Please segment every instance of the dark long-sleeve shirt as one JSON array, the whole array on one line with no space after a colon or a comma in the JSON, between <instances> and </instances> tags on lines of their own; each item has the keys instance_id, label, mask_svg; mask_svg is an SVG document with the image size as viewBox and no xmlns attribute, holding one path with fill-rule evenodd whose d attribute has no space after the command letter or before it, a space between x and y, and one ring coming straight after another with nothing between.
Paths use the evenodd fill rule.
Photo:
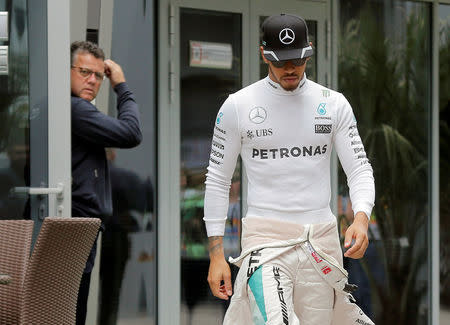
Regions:
<instances>
[{"instance_id":1,"label":"dark long-sleeve shirt","mask_svg":"<svg viewBox=\"0 0 450 325\"><path fill-rule=\"evenodd\" d=\"M72 215L78 217L98 217L103 218L112 214L111 190L109 171L104 147L130 148L137 146L142 141L138 107L133 94L129 89L126 83L120 83L114 89L117 96L117 104L118 116L114 118L104 114L89 102L79 97L71 96L72 140Z\"/></svg>"}]
</instances>

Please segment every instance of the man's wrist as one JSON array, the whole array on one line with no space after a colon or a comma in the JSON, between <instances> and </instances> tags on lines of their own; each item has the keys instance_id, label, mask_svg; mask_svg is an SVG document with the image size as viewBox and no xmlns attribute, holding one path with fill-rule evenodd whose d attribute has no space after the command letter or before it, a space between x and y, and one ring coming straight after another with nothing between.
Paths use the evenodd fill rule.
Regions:
<instances>
[{"instance_id":1,"label":"man's wrist","mask_svg":"<svg viewBox=\"0 0 450 325\"><path fill-rule=\"evenodd\" d=\"M208 246L210 258L220 258L224 257L223 244L223 236L212 236L208 238L209 244Z\"/></svg>"},{"instance_id":2,"label":"man's wrist","mask_svg":"<svg viewBox=\"0 0 450 325\"><path fill-rule=\"evenodd\" d=\"M356 213L354 217L354 222L357 222L362 224L368 227L369 221L369 219L365 212L360 211Z\"/></svg>"},{"instance_id":3,"label":"man's wrist","mask_svg":"<svg viewBox=\"0 0 450 325\"><path fill-rule=\"evenodd\" d=\"M111 87L117 92L119 87L124 84L125 84L125 81L121 81L121 82L116 83Z\"/></svg>"}]
</instances>

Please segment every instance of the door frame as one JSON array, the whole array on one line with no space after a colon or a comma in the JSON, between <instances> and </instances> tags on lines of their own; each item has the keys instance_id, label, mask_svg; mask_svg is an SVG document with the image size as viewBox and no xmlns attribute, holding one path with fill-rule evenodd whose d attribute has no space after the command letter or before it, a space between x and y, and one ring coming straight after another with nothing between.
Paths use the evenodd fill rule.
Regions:
<instances>
[{"instance_id":1,"label":"door frame","mask_svg":"<svg viewBox=\"0 0 450 325\"><path fill-rule=\"evenodd\" d=\"M321 17L320 19L330 21L329 1L308 1L282 0L273 5L273 1L237 0L229 0L225 2L217 0L204 1L200 0L163 0L158 3L158 92L158 168L157 172L158 182L157 208L158 224L158 258L157 281L158 285L157 294L157 324L180 325L181 297L180 226L180 88L179 44L180 38L179 32L180 7L205 10L224 11L242 14L242 87L246 86L259 79L259 71L258 60L251 60L259 46L259 14L269 14L279 12L280 7L291 8L302 8L302 12L307 12L306 18ZM327 74L331 76L331 60L328 56L326 60L318 61L318 76ZM244 180L242 187L242 201L244 207L246 200L246 186ZM325 38L326 30L318 27L318 40L321 34ZM325 44L318 49L325 54ZM286 12L300 12L290 9ZM319 78L319 82L323 82L324 78Z\"/></svg>"},{"instance_id":2,"label":"door frame","mask_svg":"<svg viewBox=\"0 0 450 325\"><path fill-rule=\"evenodd\" d=\"M39 0L27 2L29 79L29 120L30 134L29 138L30 150L30 188L25 188L16 187L16 191L28 193L30 200L30 214L35 223L34 235L35 239L44 218L48 216L71 217L71 117L70 92L70 25L66 22L70 21L70 0Z\"/></svg>"},{"instance_id":3,"label":"door frame","mask_svg":"<svg viewBox=\"0 0 450 325\"><path fill-rule=\"evenodd\" d=\"M58 198L54 195L49 195L49 208L48 215L52 216L71 217L71 115L70 90L70 22L70 0L47 0L48 52L48 153L49 187L57 187L59 183L63 185L63 195Z\"/></svg>"}]
</instances>

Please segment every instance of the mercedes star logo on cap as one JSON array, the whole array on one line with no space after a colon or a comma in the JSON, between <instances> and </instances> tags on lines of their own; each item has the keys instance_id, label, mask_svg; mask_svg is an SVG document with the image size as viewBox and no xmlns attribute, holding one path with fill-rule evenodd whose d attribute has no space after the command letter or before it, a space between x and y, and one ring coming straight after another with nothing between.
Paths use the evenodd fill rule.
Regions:
<instances>
[{"instance_id":1,"label":"mercedes star logo on cap","mask_svg":"<svg viewBox=\"0 0 450 325\"><path fill-rule=\"evenodd\" d=\"M262 107L255 107L250 111L249 116L250 121L256 124L259 124L265 121L267 114L266 110Z\"/></svg>"},{"instance_id":2,"label":"mercedes star logo on cap","mask_svg":"<svg viewBox=\"0 0 450 325\"><path fill-rule=\"evenodd\" d=\"M273 15L265 19L262 25L262 29L263 35L262 40L263 50L264 50L263 54L266 59L273 62L276 61L283 61L304 58L312 56L315 53L308 39L308 28L305 20L299 16L287 14L281 14L277 15Z\"/></svg>"},{"instance_id":3,"label":"mercedes star logo on cap","mask_svg":"<svg viewBox=\"0 0 450 325\"><path fill-rule=\"evenodd\" d=\"M287 45L291 44L295 39L295 35L292 29L288 28L284 28L284 29L280 31L279 36L280 41L284 44Z\"/></svg>"}]
</instances>

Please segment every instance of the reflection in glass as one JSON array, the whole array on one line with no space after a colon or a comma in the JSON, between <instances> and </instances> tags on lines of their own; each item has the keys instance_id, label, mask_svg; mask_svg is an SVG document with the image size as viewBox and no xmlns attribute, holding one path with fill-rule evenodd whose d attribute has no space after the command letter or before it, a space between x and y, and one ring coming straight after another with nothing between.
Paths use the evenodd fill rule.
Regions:
<instances>
[{"instance_id":1,"label":"reflection in glass","mask_svg":"<svg viewBox=\"0 0 450 325\"><path fill-rule=\"evenodd\" d=\"M101 324L116 324L116 320L143 317L149 325L152 318L154 322L155 296L155 259L156 255L155 238L155 222L153 212L153 197L154 193L152 183L149 177L142 177L134 170L126 167L117 162L117 153L115 149L109 148L107 154L110 172L113 208L113 215L104 221L105 229L102 238L101 271Z\"/></svg>"},{"instance_id":2,"label":"reflection in glass","mask_svg":"<svg viewBox=\"0 0 450 325\"><path fill-rule=\"evenodd\" d=\"M8 41L0 41L0 45L8 47L8 72L0 75L0 219L19 219L25 217L29 218L28 197L24 194L17 194L12 191L14 187L29 185L30 180L29 137L29 109L28 86L29 77L28 72L28 28L26 0L0 2L0 11L8 11L10 16L9 35Z\"/></svg>"},{"instance_id":3,"label":"reflection in glass","mask_svg":"<svg viewBox=\"0 0 450 325\"><path fill-rule=\"evenodd\" d=\"M309 58L306 68L305 72L308 79L317 82L317 25L317 21L311 20L306 20L308 28L308 36L309 40L312 44L314 51L315 51L313 56ZM262 59L262 58L258 51L260 66L260 80L266 77L268 73L267 70L267 66ZM268 16L260 16L260 26L261 26L264 21ZM259 44L262 44L262 31L260 27L260 38Z\"/></svg>"},{"instance_id":4,"label":"reflection in glass","mask_svg":"<svg viewBox=\"0 0 450 325\"><path fill-rule=\"evenodd\" d=\"M440 38L439 47L439 77L440 86L439 95L440 129L440 138L439 142L440 146L440 246L440 301L441 305L440 318L441 316L440 324L442 325L450 323L450 177L449 173L450 169L450 150L449 146L450 142L450 129L449 125L450 117L450 17L450 5L439 5L439 34Z\"/></svg>"},{"instance_id":5,"label":"reflection in glass","mask_svg":"<svg viewBox=\"0 0 450 325\"><path fill-rule=\"evenodd\" d=\"M430 7L428 3L401 1L368 1L348 0L341 7L340 18L339 87L353 106L365 147L373 167L376 186L376 201L370 224L370 244L365 258L360 261L347 259L345 263L350 275L350 280L359 286L356 297L364 311L379 324L387 325L410 324L427 324L429 309L427 294L429 290L428 229L430 224L428 194L429 174L428 170L429 134L428 124L430 111ZM350 205L345 178L342 174L339 178L339 212L343 229L353 216L348 214Z\"/></svg>"},{"instance_id":6,"label":"reflection in glass","mask_svg":"<svg viewBox=\"0 0 450 325\"><path fill-rule=\"evenodd\" d=\"M107 149L107 157L110 169L113 209L113 216L104 220L105 230L102 235L100 271L99 325L156 324L157 296L157 288L156 273L158 256L156 247L158 222L155 195L156 155L155 88L155 56L156 46L153 38L155 23L152 1L147 1L143 11L142 0L114 1L113 23L111 34L111 58L122 66L127 83L135 96L139 108L143 141L138 147L131 149ZM109 113L113 116L117 115L116 102L116 94L109 88Z\"/></svg>"},{"instance_id":7,"label":"reflection in glass","mask_svg":"<svg viewBox=\"0 0 450 325\"><path fill-rule=\"evenodd\" d=\"M241 86L241 14L180 8L180 68L181 96L180 100L181 154L180 188L181 196L181 242L182 324L195 324L200 321L210 324L219 324L222 319L225 308L224 302L212 297L206 280L209 266L208 243L203 217L204 182L209 160L211 145L212 130L217 112L229 94L238 90ZM230 193L230 204L224 240L225 255L235 255L239 254L240 222L241 213L240 202L240 170L237 166L232 182ZM195 56L201 51L207 51L211 60L203 61L204 56ZM220 50L210 52L214 48ZM192 40L196 44L194 49Z\"/></svg>"}]
</instances>

